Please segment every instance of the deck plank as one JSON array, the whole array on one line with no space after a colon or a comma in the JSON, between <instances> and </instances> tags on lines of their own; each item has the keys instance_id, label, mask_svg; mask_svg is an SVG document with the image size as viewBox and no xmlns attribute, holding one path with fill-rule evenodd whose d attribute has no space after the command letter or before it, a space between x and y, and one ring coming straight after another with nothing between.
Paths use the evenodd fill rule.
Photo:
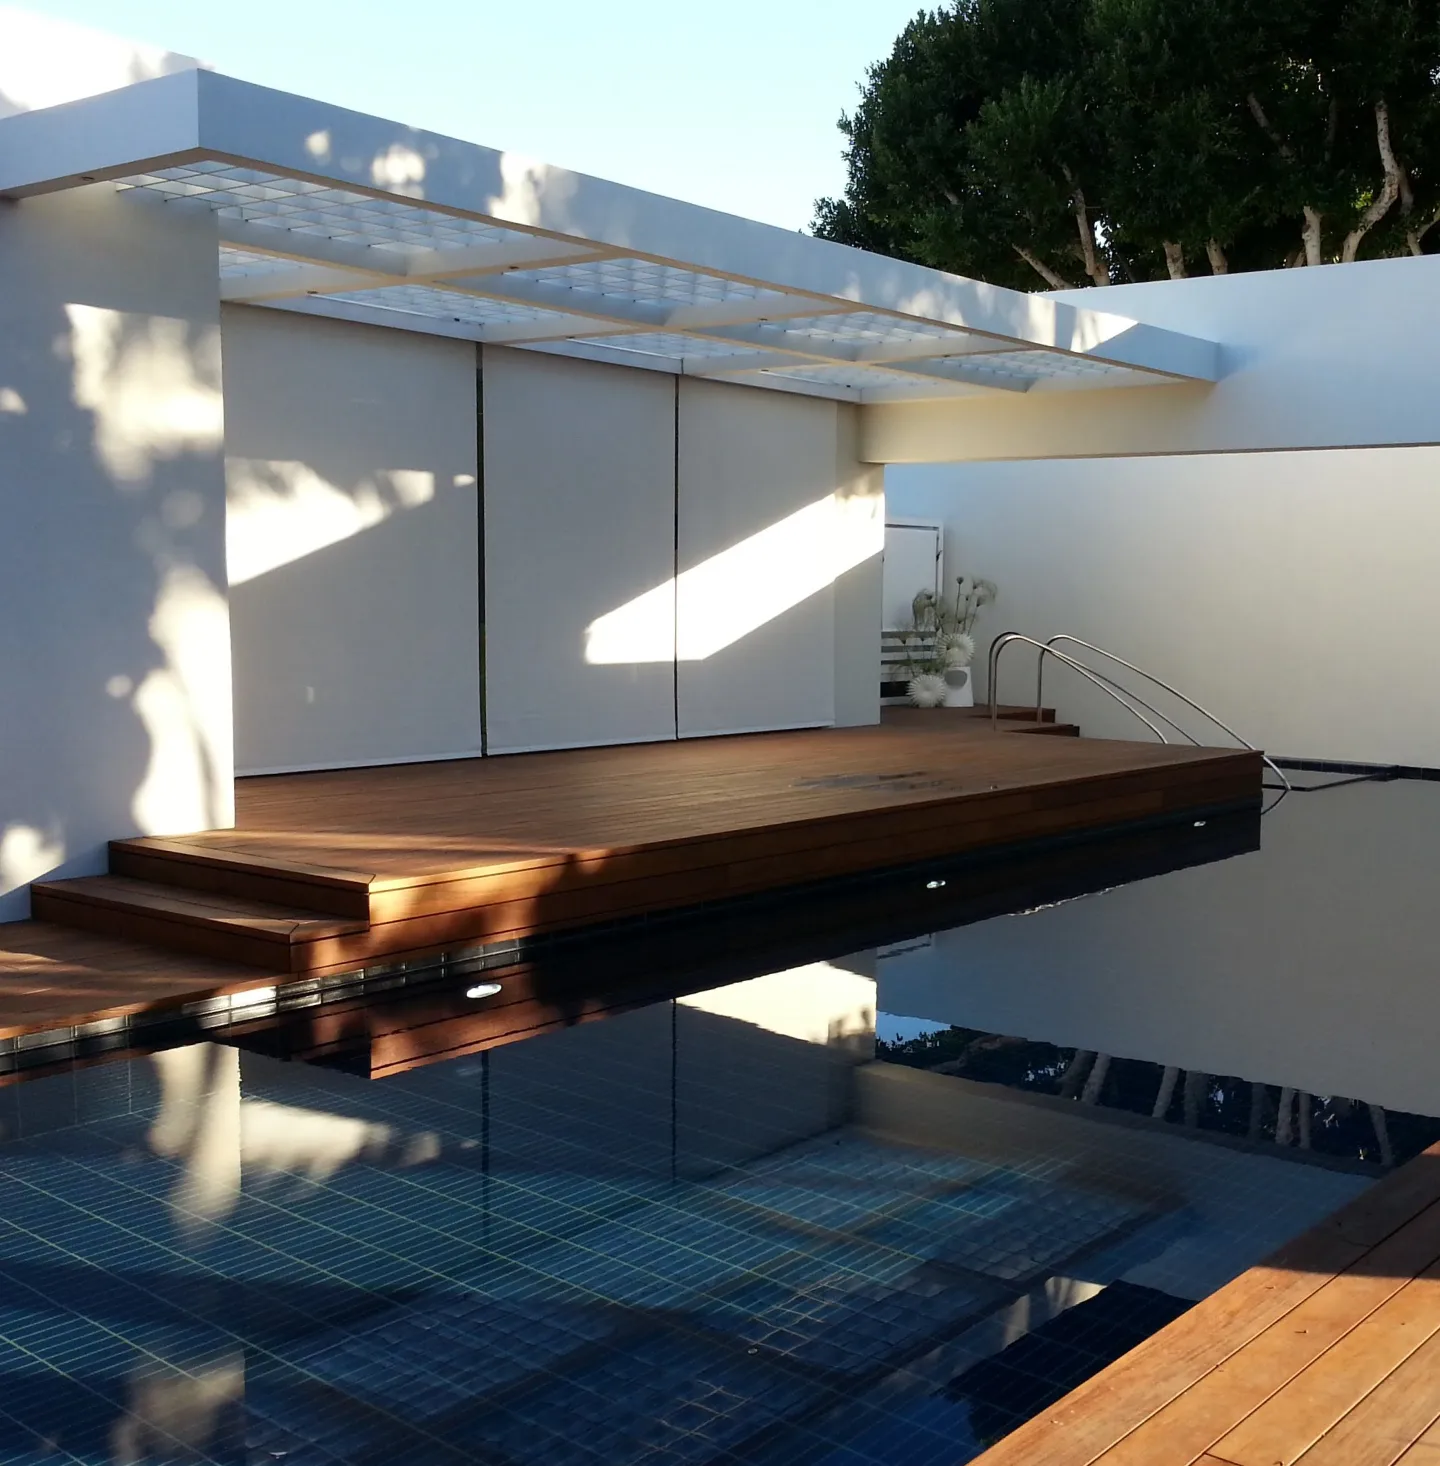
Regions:
<instances>
[{"instance_id":1,"label":"deck plank","mask_svg":"<svg viewBox=\"0 0 1440 1466\"><path fill-rule=\"evenodd\" d=\"M1214 1453L1238 1466L1293 1466L1327 1433L1440 1330L1440 1269L1433 1269L1414 1278L1213 1446Z\"/></svg>"},{"instance_id":2,"label":"deck plank","mask_svg":"<svg viewBox=\"0 0 1440 1466\"><path fill-rule=\"evenodd\" d=\"M35 913L88 932L89 944L70 947L43 923L0 933L0 1034L22 1031L47 1004L56 1021L111 1012L114 1002L84 1012L76 993L106 993L123 1002L128 979L145 971L137 950L189 951L194 972L239 961L272 975L320 973L690 906L943 857L1180 819L1200 811L1259 807L1262 765L1254 752L1114 741L1028 737L979 717L938 713L872 728L814 730L239 779L235 828L111 844L112 876L38 885ZM117 946L106 957L94 945L108 936Z\"/></svg>"},{"instance_id":3,"label":"deck plank","mask_svg":"<svg viewBox=\"0 0 1440 1466\"><path fill-rule=\"evenodd\" d=\"M1225 1436L1401 1290L1409 1278L1440 1261L1440 1206L1437 1202L1366 1255L1364 1271L1354 1268L1336 1276L1099 1458L1103 1466L1148 1466L1158 1460L1186 1460L1216 1445Z\"/></svg>"},{"instance_id":4,"label":"deck plank","mask_svg":"<svg viewBox=\"0 0 1440 1466\"><path fill-rule=\"evenodd\" d=\"M1025 1466L1041 1460L1048 1466L1095 1466L1131 1435L1232 1359L1240 1373L1248 1347L1342 1274L1395 1265L1383 1252L1375 1263L1376 1249L1440 1201L1440 1145L1436 1145L1362 1194L1333 1215L1198 1304L1181 1317L982 1454L974 1466ZM1206 1448L1189 1435L1170 1443L1161 1432L1148 1440L1147 1466L1190 1466ZM1229 1462L1226 1442L1209 1445L1209 1452L1228 1466L1249 1466L1249 1461Z\"/></svg>"},{"instance_id":5,"label":"deck plank","mask_svg":"<svg viewBox=\"0 0 1440 1466\"><path fill-rule=\"evenodd\" d=\"M1440 1416L1440 1335L1435 1334L1299 1458L1300 1466L1393 1466Z\"/></svg>"}]
</instances>

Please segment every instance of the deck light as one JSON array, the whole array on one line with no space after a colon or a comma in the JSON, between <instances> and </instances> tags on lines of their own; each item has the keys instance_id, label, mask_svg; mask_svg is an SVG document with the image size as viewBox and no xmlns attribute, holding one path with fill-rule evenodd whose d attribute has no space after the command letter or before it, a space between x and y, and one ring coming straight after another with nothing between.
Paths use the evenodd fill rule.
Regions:
<instances>
[{"instance_id":1,"label":"deck light","mask_svg":"<svg viewBox=\"0 0 1440 1466\"><path fill-rule=\"evenodd\" d=\"M501 991L501 984L497 982L489 982L475 985L466 990L465 996L470 999L482 999L493 995Z\"/></svg>"},{"instance_id":2,"label":"deck light","mask_svg":"<svg viewBox=\"0 0 1440 1466\"><path fill-rule=\"evenodd\" d=\"M947 883L943 880L932 880L927 883L926 890L936 890L944 887Z\"/></svg>"}]
</instances>

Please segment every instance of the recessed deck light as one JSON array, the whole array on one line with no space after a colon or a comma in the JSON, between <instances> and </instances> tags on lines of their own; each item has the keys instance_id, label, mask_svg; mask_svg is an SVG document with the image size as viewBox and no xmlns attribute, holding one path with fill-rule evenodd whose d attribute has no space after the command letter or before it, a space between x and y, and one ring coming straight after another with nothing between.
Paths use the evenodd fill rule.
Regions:
<instances>
[{"instance_id":1,"label":"recessed deck light","mask_svg":"<svg viewBox=\"0 0 1440 1466\"><path fill-rule=\"evenodd\" d=\"M946 881L942 880L930 880L926 886L926 890L936 890L946 886Z\"/></svg>"},{"instance_id":2,"label":"recessed deck light","mask_svg":"<svg viewBox=\"0 0 1440 1466\"><path fill-rule=\"evenodd\" d=\"M474 985L467 989L465 995L469 999L481 999L500 993L502 985L496 981Z\"/></svg>"}]
</instances>

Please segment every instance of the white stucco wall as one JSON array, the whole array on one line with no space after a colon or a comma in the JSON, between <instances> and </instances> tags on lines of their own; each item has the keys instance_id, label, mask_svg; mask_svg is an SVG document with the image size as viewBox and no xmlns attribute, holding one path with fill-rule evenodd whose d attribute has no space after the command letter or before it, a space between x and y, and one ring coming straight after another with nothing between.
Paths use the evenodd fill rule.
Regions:
<instances>
[{"instance_id":1,"label":"white stucco wall","mask_svg":"<svg viewBox=\"0 0 1440 1466\"><path fill-rule=\"evenodd\" d=\"M998 580L1002 599L982 624L982 651L993 633L1008 628L1044 638L1063 629L1108 647L1168 679L1275 755L1440 767L1440 691L1424 670L1433 659L1429 632L1440 610L1440 397L1440 259L1427 257L1069 292L1064 297L1221 341L1224 375L1216 385L1087 392L1045 392L866 409L863 451L891 459L885 483L892 515L935 515L946 525L946 564ZM1151 737L1113 705L1063 672L1047 678L1050 699L1092 733ZM1006 653L1000 693L1017 701L1033 696L1033 653Z\"/></svg>"},{"instance_id":2,"label":"white stucco wall","mask_svg":"<svg viewBox=\"0 0 1440 1466\"><path fill-rule=\"evenodd\" d=\"M152 78L200 68L204 64L193 58L10 5L0 5L0 118L91 96Z\"/></svg>"},{"instance_id":3,"label":"white stucco wall","mask_svg":"<svg viewBox=\"0 0 1440 1466\"><path fill-rule=\"evenodd\" d=\"M1440 442L1440 424L1433 384L1440 371L1440 257L1432 256L1136 284L1058 293L1055 298L1222 343L1219 382L1089 391L1035 389L1022 394L996 391L962 399L871 406L864 414L863 454L873 462L900 463L1254 451Z\"/></svg>"},{"instance_id":4,"label":"white stucco wall","mask_svg":"<svg viewBox=\"0 0 1440 1466\"><path fill-rule=\"evenodd\" d=\"M991 635L1013 629L1043 639L1063 629L1105 647L1164 677L1273 755L1440 767L1440 686L1431 674L1433 630L1440 608L1440 448L1418 447L1159 458L900 467L886 470L891 512L941 515L947 527L946 562L997 580L1001 598L981 624L981 665ZM1068 671L1047 671L1046 698L1098 736L1150 737L1147 731ZM1003 655L1000 692L1009 701L1033 699L1034 652L1015 646Z\"/></svg>"},{"instance_id":5,"label":"white stucco wall","mask_svg":"<svg viewBox=\"0 0 1440 1466\"><path fill-rule=\"evenodd\" d=\"M49 875L94 873L105 868L104 841L138 833L166 834L228 824L233 817L230 652L224 541L223 411L215 230L212 217L151 208L101 186L0 207L0 622L0 920L21 919L28 909L27 882Z\"/></svg>"},{"instance_id":6,"label":"white stucco wall","mask_svg":"<svg viewBox=\"0 0 1440 1466\"><path fill-rule=\"evenodd\" d=\"M476 354L468 343L241 306L223 309L229 564L234 645L236 762L242 773L356 765L473 755L480 751Z\"/></svg>"}]
</instances>

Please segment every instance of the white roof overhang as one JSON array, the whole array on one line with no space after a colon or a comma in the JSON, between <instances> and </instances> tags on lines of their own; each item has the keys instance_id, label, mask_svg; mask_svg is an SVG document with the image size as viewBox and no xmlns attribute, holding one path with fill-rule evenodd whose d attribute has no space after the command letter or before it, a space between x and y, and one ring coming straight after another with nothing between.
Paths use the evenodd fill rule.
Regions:
<instances>
[{"instance_id":1,"label":"white roof overhang","mask_svg":"<svg viewBox=\"0 0 1440 1466\"><path fill-rule=\"evenodd\" d=\"M1214 380L1220 375L1218 344L1125 318L954 276L739 218L204 71L192 70L0 120L0 197L18 198L107 180L167 208L213 210L218 216L223 299L861 402Z\"/></svg>"}]
</instances>

